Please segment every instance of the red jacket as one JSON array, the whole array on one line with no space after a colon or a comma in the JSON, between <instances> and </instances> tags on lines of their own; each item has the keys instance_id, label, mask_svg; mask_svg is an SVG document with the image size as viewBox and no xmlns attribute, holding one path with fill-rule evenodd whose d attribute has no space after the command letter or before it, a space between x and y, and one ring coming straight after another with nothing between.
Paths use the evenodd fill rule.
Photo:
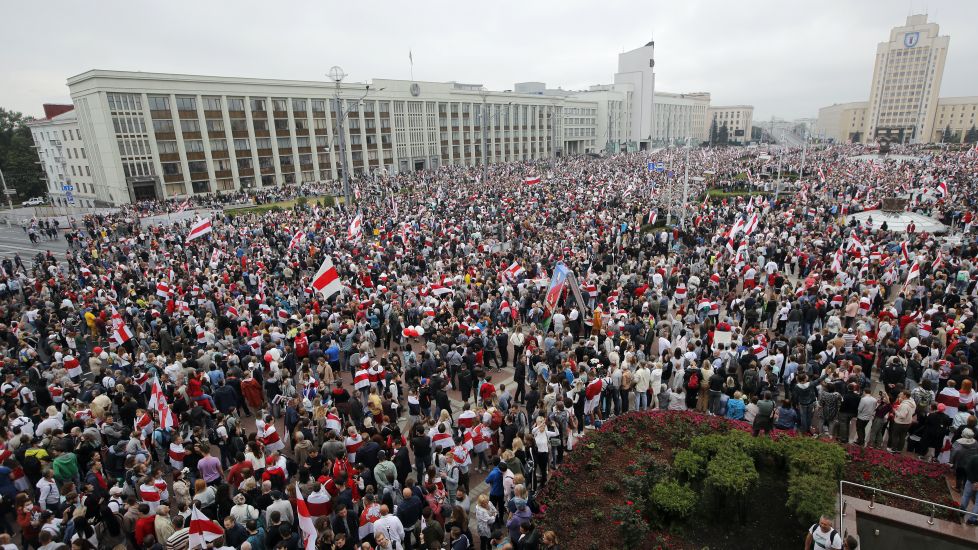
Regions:
<instances>
[{"instance_id":1,"label":"red jacket","mask_svg":"<svg viewBox=\"0 0 978 550\"><path fill-rule=\"evenodd\" d=\"M138 545L142 546L146 536L149 535L155 535L155 515L151 515L137 519L135 526L135 537Z\"/></svg>"}]
</instances>

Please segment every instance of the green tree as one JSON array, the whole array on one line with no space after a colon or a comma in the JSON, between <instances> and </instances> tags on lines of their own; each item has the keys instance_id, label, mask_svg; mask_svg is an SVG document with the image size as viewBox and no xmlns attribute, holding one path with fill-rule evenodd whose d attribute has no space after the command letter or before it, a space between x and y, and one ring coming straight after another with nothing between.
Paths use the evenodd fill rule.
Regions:
<instances>
[{"instance_id":1,"label":"green tree","mask_svg":"<svg viewBox=\"0 0 978 550\"><path fill-rule=\"evenodd\" d=\"M974 143L978 142L978 129L974 124L965 134L964 142L969 143Z\"/></svg>"},{"instance_id":2,"label":"green tree","mask_svg":"<svg viewBox=\"0 0 978 550\"><path fill-rule=\"evenodd\" d=\"M26 124L32 120L21 113L0 108L0 168L3 172L8 188L16 190L20 198L28 198L43 195L46 191L46 186L42 180L44 174L40 167L34 145L32 134ZM0 198L0 202L5 202L5 198Z\"/></svg>"},{"instance_id":3,"label":"green tree","mask_svg":"<svg viewBox=\"0 0 978 550\"><path fill-rule=\"evenodd\" d=\"M710 130L709 138L709 142L711 146L717 144L717 126L715 118L711 123Z\"/></svg>"},{"instance_id":4,"label":"green tree","mask_svg":"<svg viewBox=\"0 0 978 550\"><path fill-rule=\"evenodd\" d=\"M722 145L727 145L729 138L729 132L726 122L719 129L717 135L717 144Z\"/></svg>"},{"instance_id":5,"label":"green tree","mask_svg":"<svg viewBox=\"0 0 978 550\"><path fill-rule=\"evenodd\" d=\"M952 134L949 124L944 130L942 135L941 142L944 143L948 143L952 141Z\"/></svg>"}]
</instances>

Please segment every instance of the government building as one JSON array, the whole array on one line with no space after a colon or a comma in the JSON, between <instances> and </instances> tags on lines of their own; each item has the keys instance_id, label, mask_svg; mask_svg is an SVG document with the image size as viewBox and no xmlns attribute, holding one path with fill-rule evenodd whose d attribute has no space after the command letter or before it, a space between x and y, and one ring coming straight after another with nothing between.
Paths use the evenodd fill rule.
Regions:
<instances>
[{"instance_id":1,"label":"government building","mask_svg":"<svg viewBox=\"0 0 978 550\"><path fill-rule=\"evenodd\" d=\"M927 15L910 15L903 26L893 28L887 41L878 44L868 101L835 104L820 109L815 134L823 139L836 142L873 143L895 143L962 142L976 123L978 112L978 96L941 98L939 94L950 38L939 34L939 24L927 21Z\"/></svg>"}]
</instances>

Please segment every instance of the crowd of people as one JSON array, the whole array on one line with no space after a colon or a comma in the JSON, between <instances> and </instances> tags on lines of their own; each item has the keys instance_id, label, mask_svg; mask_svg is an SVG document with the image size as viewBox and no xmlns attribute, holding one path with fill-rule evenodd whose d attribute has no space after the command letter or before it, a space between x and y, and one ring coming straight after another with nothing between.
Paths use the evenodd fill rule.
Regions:
<instances>
[{"instance_id":1,"label":"crowd of people","mask_svg":"<svg viewBox=\"0 0 978 550\"><path fill-rule=\"evenodd\" d=\"M179 548L198 543L243 549L559 549L560 533L540 527L543 511L533 496L586 430L634 409L692 410L751 422L755 434L793 430L953 463L966 509L978 490L978 444L975 439L976 291L978 249L972 234L978 155L975 151L904 149L902 158L859 159L863 146L831 146L782 153L782 166L797 182L769 194L776 161L745 148L704 149L689 155L688 205L681 204L685 155L677 150L433 170L356 181L356 207L310 201L281 212L200 214L204 221L142 226L140 216L182 208L183 203L141 204L113 214L93 215L64 230L70 246L66 255L41 254L32 266L4 259L0 312L0 350L4 358L0 421L0 538L18 536L23 548ZM908 207L955 227L956 238L853 221L845 215L878 208L883 197L909 195ZM323 262L335 266L336 283L322 289ZM283 198L317 194L301 187L281 191ZM649 161L662 161L670 170L649 171Z\"/></svg>"}]
</instances>

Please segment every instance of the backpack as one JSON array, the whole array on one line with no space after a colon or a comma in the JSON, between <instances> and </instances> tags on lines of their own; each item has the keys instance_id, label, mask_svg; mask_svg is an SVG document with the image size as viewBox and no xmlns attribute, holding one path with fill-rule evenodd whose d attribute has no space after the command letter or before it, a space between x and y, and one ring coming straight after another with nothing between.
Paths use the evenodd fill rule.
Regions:
<instances>
[{"instance_id":1,"label":"backpack","mask_svg":"<svg viewBox=\"0 0 978 550\"><path fill-rule=\"evenodd\" d=\"M695 370L691 375L687 383L687 389L694 390L698 390L700 381L699 372Z\"/></svg>"}]
</instances>

